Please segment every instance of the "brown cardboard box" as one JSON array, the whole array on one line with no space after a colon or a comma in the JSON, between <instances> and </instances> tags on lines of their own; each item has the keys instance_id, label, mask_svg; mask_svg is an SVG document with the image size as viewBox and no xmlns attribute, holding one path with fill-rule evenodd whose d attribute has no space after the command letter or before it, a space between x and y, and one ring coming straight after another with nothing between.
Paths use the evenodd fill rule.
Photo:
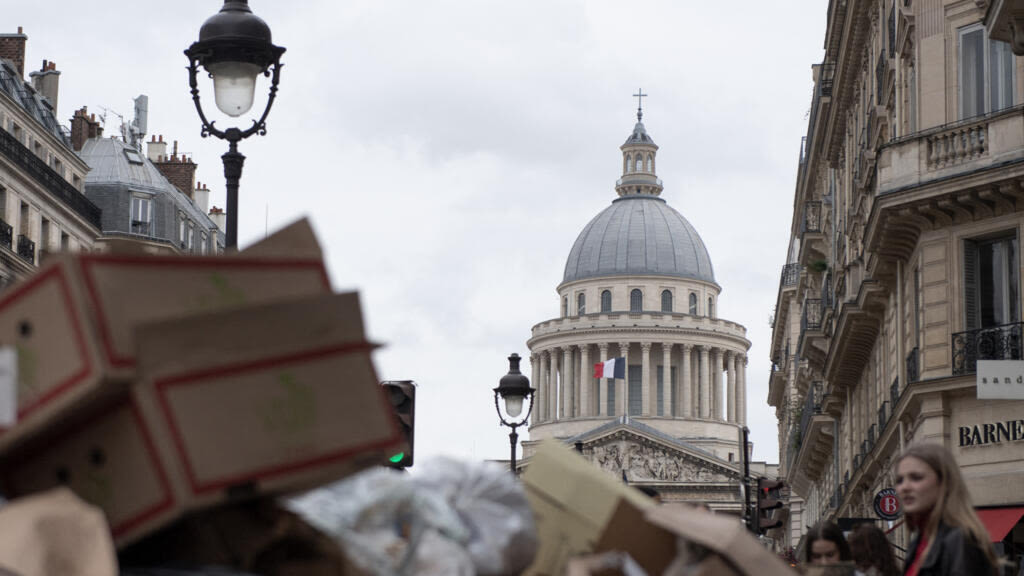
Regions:
<instances>
[{"instance_id":1,"label":"brown cardboard box","mask_svg":"<svg viewBox=\"0 0 1024 576\"><path fill-rule=\"evenodd\" d=\"M330 284L309 225L302 220L258 244L251 255L198 257L84 254L56 256L30 279L6 292L0 300L0 345L15 346L18 358L18 424L10 429L0 428L0 450L2 454L74 412L80 412L105 400L104 396L124 394L135 369L134 329L137 325L199 313L330 292ZM298 256L281 257L286 251Z\"/></svg>"},{"instance_id":2,"label":"brown cardboard box","mask_svg":"<svg viewBox=\"0 0 1024 576\"><path fill-rule=\"evenodd\" d=\"M365 341L357 294L343 294L305 298L147 325L138 329L140 382L132 387L132 394L60 436L22 453L18 459L1 462L8 494L16 496L64 483L106 512L117 545L127 544L188 511L231 498L300 490L335 480L353 471L380 462L403 442L379 385L369 356L372 346Z\"/></svg>"},{"instance_id":3,"label":"brown cardboard box","mask_svg":"<svg viewBox=\"0 0 1024 576\"><path fill-rule=\"evenodd\" d=\"M639 508L630 501L621 500L595 547L596 552L620 551L627 553L647 573L653 575L661 575L676 556L676 535L663 528L646 521L644 516L646 508Z\"/></svg>"},{"instance_id":4,"label":"brown cardboard box","mask_svg":"<svg viewBox=\"0 0 1024 576\"><path fill-rule=\"evenodd\" d=\"M731 516L710 514L677 507L659 506L648 509L645 513L645 518L649 523L662 528L678 536L684 540L701 546L715 553L717 557L731 565L737 573L748 576L793 576L793 572L772 552L759 543L746 529L738 518ZM702 563L706 574L720 573L713 568L720 561L711 556Z\"/></svg>"},{"instance_id":5,"label":"brown cardboard box","mask_svg":"<svg viewBox=\"0 0 1024 576\"><path fill-rule=\"evenodd\" d=\"M538 529L539 548L534 562L525 574L547 575L564 574L569 557L592 552L622 501L639 510L645 510L653 505L653 501L641 493L628 487L616 478L590 464L577 454L557 441L548 441L541 444L533 455L523 476L523 481Z\"/></svg>"}]
</instances>

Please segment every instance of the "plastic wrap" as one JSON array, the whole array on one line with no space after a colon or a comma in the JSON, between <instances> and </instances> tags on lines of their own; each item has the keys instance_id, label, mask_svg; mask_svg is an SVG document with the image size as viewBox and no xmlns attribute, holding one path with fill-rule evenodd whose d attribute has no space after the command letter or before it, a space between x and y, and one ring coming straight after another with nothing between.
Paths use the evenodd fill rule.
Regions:
<instances>
[{"instance_id":1,"label":"plastic wrap","mask_svg":"<svg viewBox=\"0 0 1024 576\"><path fill-rule=\"evenodd\" d=\"M534 523L522 486L503 467L488 463L470 463L444 458L424 463L413 476L387 469L369 470L294 501L292 507L320 527L336 536L352 562L369 573L387 575L493 575L518 574L531 563L537 547Z\"/></svg>"}]
</instances>

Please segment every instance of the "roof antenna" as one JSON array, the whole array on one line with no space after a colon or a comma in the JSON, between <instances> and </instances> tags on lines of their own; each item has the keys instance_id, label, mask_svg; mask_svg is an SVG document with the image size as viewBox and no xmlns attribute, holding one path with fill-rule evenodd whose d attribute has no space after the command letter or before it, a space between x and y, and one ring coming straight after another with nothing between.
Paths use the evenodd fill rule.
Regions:
<instances>
[{"instance_id":1,"label":"roof antenna","mask_svg":"<svg viewBox=\"0 0 1024 576\"><path fill-rule=\"evenodd\" d=\"M641 87L636 94L633 94L633 97L638 97L638 107L637 116L638 122L642 122L642 98L649 96L643 93Z\"/></svg>"}]
</instances>

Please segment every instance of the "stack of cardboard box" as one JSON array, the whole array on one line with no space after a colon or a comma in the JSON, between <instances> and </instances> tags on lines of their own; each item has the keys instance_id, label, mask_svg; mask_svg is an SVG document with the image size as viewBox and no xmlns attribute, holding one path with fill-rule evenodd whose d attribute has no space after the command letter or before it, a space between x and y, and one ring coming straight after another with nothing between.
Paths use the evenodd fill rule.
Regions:
<instances>
[{"instance_id":1,"label":"stack of cardboard box","mask_svg":"<svg viewBox=\"0 0 1024 576\"><path fill-rule=\"evenodd\" d=\"M54 257L31 278L0 296L0 345L12 348L15 365L5 367L17 386L0 391L3 401L17 405L15 423L0 424L0 491L10 499L63 485L104 511L116 545L124 546L190 512L228 500L299 491L330 482L361 468L383 462L387 455L403 449L403 441L381 390L369 355L374 345L366 341L357 293L332 294L318 244L307 222L301 221L241 253L217 257L82 254Z\"/></svg>"}]
</instances>

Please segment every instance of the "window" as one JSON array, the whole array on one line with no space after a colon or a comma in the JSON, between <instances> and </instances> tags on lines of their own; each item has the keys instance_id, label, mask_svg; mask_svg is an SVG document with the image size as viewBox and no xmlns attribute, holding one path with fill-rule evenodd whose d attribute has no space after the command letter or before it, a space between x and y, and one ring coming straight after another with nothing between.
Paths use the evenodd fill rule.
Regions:
<instances>
[{"instance_id":1,"label":"window","mask_svg":"<svg viewBox=\"0 0 1024 576\"><path fill-rule=\"evenodd\" d=\"M636 158L635 165L635 171L639 173L642 169L642 157L639 153Z\"/></svg>"},{"instance_id":2,"label":"window","mask_svg":"<svg viewBox=\"0 0 1024 576\"><path fill-rule=\"evenodd\" d=\"M125 148L124 153L129 163L137 165L143 165L144 161L141 155L138 151L129 148Z\"/></svg>"},{"instance_id":3,"label":"window","mask_svg":"<svg viewBox=\"0 0 1024 576\"><path fill-rule=\"evenodd\" d=\"M712 297L708 296L707 307L707 316L710 318L714 318L714 305Z\"/></svg>"},{"instance_id":4,"label":"window","mask_svg":"<svg viewBox=\"0 0 1024 576\"><path fill-rule=\"evenodd\" d=\"M29 206L23 202L20 205L20 218L19 227L20 231L19 234L30 238L29 221Z\"/></svg>"},{"instance_id":5,"label":"window","mask_svg":"<svg viewBox=\"0 0 1024 576\"><path fill-rule=\"evenodd\" d=\"M72 182L74 187L80 191L82 191L82 185L80 176L77 174L73 174L73 180Z\"/></svg>"},{"instance_id":6,"label":"window","mask_svg":"<svg viewBox=\"0 0 1024 576\"><path fill-rule=\"evenodd\" d=\"M967 118L1009 107L1013 104L1014 82L1014 62L1012 52L1008 43L987 39L984 27L979 24L970 26L959 31L959 63L960 119Z\"/></svg>"},{"instance_id":7,"label":"window","mask_svg":"<svg viewBox=\"0 0 1024 576\"><path fill-rule=\"evenodd\" d=\"M625 162L625 166L624 170L625 172L629 172L631 168L632 164L632 156L628 154L626 156Z\"/></svg>"},{"instance_id":8,"label":"window","mask_svg":"<svg viewBox=\"0 0 1024 576\"><path fill-rule=\"evenodd\" d=\"M204 231L200 238L200 253L204 255L208 253L209 243L208 236Z\"/></svg>"},{"instance_id":9,"label":"window","mask_svg":"<svg viewBox=\"0 0 1024 576\"><path fill-rule=\"evenodd\" d=\"M601 313L611 312L611 294L610 290L603 290L601 293Z\"/></svg>"},{"instance_id":10,"label":"window","mask_svg":"<svg viewBox=\"0 0 1024 576\"><path fill-rule=\"evenodd\" d=\"M185 248L186 224L185 217L183 213L179 213L179 241L181 249Z\"/></svg>"},{"instance_id":11,"label":"window","mask_svg":"<svg viewBox=\"0 0 1024 576\"><path fill-rule=\"evenodd\" d=\"M568 301L567 297L563 297L562 308L562 317L568 317Z\"/></svg>"},{"instance_id":12,"label":"window","mask_svg":"<svg viewBox=\"0 0 1024 576\"><path fill-rule=\"evenodd\" d=\"M671 291L666 289L662 291L661 296L661 311L668 313L672 312L672 295Z\"/></svg>"},{"instance_id":13,"label":"window","mask_svg":"<svg viewBox=\"0 0 1024 576\"><path fill-rule=\"evenodd\" d=\"M152 235L152 199L138 196L132 196L131 213L130 232L143 235Z\"/></svg>"},{"instance_id":14,"label":"window","mask_svg":"<svg viewBox=\"0 0 1024 576\"><path fill-rule=\"evenodd\" d=\"M580 316L584 315L586 313L585 308L585 297L584 293L579 293L577 296L577 315Z\"/></svg>"},{"instance_id":15,"label":"window","mask_svg":"<svg viewBox=\"0 0 1024 576\"><path fill-rule=\"evenodd\" d=\"M639 365L628 365L628 414L632 416L641 414L642 410L642 376L643 366Z\"/></svg>"},{"instance_id":16,"label":"window","mask_svg":"<svg viewBox=\"0 0 1024 576\"><path fill-rule=\"evenodd\" d=\"M65 232L61 232L60 241L60 247L62 251L67 252L70 250L70 238L69 234Z\"/></svg>"},{"instance_id":17,"label":"window","mask_svg":"<svg viewBox=\"0 0 1024 576\"><path fill-rule=\"evenodd\" d=\"M913 338L914 344L914 348L919 348L920 344L921 316L920 303L920 290L921 286L920 277L920 267L915 267L913 272L914 276L913 299L913 309L914 331Z\"/></svg>"},{"instance_id":18,"label":"window","mask_svg":"<svg viewBox=\"0 0 1024 576\"><path fill-rule=\"evenodd\" d=\"M647 155L646 164L646 170L649 172L653 172L654 170L653 160L653 156L649 154Z\"/></svg>"},{"instance_id":19,"label":"window","mask_svg":"<svg viewBox=\"0 0 1024 576\"><path fill-rule=\"evenodd\" d=\"M55 172L63 178L65 174L63 164L58 158L54 157L53 160L53 168Z\"/></svg>"},{"instance_id":20,"label":"window","mask_svg":"<svg viewBox=\"0 0 1024 576\"><path fill-rule=\"evenodd\" d=\"M189 222L188 224L186 248L190 253L194 250L195 230L193 222Z\"/></svg>"},{"instance_id":21,"label":"window","mask_svg":"<svg viewBox=\"0 0 1024 576\"><path fill-rule=\"evenodd\" d=\"M965 240L964 261L964 296L965 324L967 331L997 326L1020 321L1019 300L1019 273L1018 242L1016 234L999 237L977 240Z\"/></svg>"},{"instance_id":22,"label":"window","mask_svg":"<svg viewBox=\"0 0 1024 576\"><path fill-rule=\"evenodd\" d=\"M641 290L637 289L633 289L630 294L630 312L638 313L642 311L643 307L643 299Z\"/></svg>"},{"instance_id":23,"label":"window","mask_svg":"<svg viewBox=\"0 0 1024 576\"><path fill-rule=\"evenodd\" d=\"M607 392L606 397L606 411L609 416L616 416L616 398L615 394L616 388L614 379L605 379L605 384Z\"/></svg>"},{"instance_id":24,"label":"window","mask_svg":"<svg viewBox=\"0 0 1024 576\"><path fill-rule=\"evenodd\" d=\"M0 220L2 220L6 223L8 218L7 217L7 193L6 188L0 186Z\"/></svg>"},{"instance_id":25,"label":"window","mask_svg":"<svg viewBox=\"0 0 1024 576\"><path fill-rule=\"evenodd\" d=\"M689 314L696 316L698 312L697 305L697 295L694 293L689 293Z\"/></svg>"},{"instance_id":26,"label":"window","mask_svg":"<svg viewBox=\"0 0 1024 576\"><path fill-rule=\"evenodd\" d=\"M48 250L50 246L49 247L50 224L50 220L42 216L41 221L41 230L39 242L39 246L40 250Z\"/></svg>"}]
</instances>

